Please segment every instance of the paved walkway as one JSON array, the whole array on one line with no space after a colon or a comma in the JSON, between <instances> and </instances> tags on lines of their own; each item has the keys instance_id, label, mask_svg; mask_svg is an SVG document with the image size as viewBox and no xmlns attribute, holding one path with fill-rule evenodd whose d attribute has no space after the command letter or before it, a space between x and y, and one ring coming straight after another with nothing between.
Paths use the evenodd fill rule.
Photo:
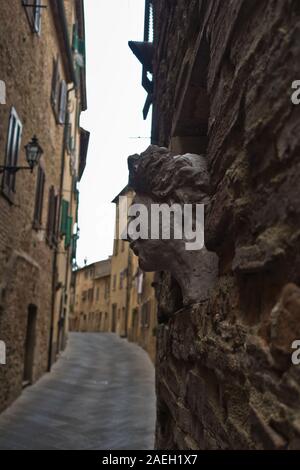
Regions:
<instances>
[{"instance_id":1,"label":"paved walkway","mask_svg":"<svg viewBox=\"0 0 300 470\"><path fill-rule=\"evenodd\" d=\"M140 348L113 334L70 333L67 349L53 368L51 373L46 375L34 385L25 389L20 398L0 416L0 449L68 449L124 450L139 449L146 450L153 449L154 443L155 410L154 369L146 353Z\"/></svg>"}]
</instances>

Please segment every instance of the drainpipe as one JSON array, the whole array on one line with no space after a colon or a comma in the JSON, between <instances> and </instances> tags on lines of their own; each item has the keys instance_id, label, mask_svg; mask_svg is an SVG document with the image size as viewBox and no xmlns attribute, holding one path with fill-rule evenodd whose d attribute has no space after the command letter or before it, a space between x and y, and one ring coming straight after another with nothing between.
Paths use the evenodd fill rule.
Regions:
<instances>
[{"instance_id":1,"label":"drainpipe","mask_svg":"<svg viewBox=\"0 0 300 470\"><path fill-rule=\"evenodd\" d=\"M53 344L55 314L56 283L57 275L56 277L57 267L57 263L58 247L55 247L54 252L53 258L52 273L52 288L51 311L51 316L50 335L49 339L48 360L48 364L47 371L50 372L52 364ZM66 113L67 118L64 124L63 140L62 147L61 171L60 176L60 185L59 192L60 196L59 203L59 211L57 220L60 221L61 213L61 202L62 198L64 177L65 163L66 141L68 130L69 119L69 115L70 114ZM69 101L69 94L76 89L76 85L75 85L67 91L67 106Z\"/></svg>"}]
</instances>

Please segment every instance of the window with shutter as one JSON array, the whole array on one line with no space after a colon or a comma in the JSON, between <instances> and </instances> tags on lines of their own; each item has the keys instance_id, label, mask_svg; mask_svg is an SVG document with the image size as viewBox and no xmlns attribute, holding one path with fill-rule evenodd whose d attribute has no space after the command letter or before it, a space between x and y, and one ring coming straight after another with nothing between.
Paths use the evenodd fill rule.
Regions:
<instances>
[{"instance_id":1,"label":"window with shutter","mask_svg":"<svg viewBox=\"0 0 300 470\"><path fill-rule=\"evenodd\" d=\"M65 249L69 248L69 247L71 243L72 234L73 230L73 218L70 216L68 216L67 219L67 229L65 237Z\"/></svg>"},{"instance_id":2,"label":"window with shutter","mask_svg":"<svg viewBox=\"0 0 300 470\"><path fill-rule=\"evenodd\" d=\"M33 225L35 229L37 229L41 228L42 224L43 201L44 197L45 175L44 171L41 167L38 168L37 181L36 192L35 203L34 216Z\"/></svg>"},{"instance_id":3,"label":"window with shutter","mask_svg":"<svg viewBox=\"0 0 300 470\"><path fill-rule=\"evenodd\" d=\"M72 47L73 51L78 51L78 25L75 23L73 26L73 30Z\"/></svg>"},{"instance_id":4,"label":"window with shutter","mask_svg":"<svg viewBox=\"0 0 300 470\"><path fill-rule=\"evenodd\" d=\"M66 235L68 226L67 227L67 222L69 210L69 202L63 199L62 201L61 216L60 230L61 236Z\"/></svg>"},{"instance_id":5,"label":"window with shutter","mask_svg":"<svg viewBox=\"0 0 300 470\"><path fill-rule=\"evenodd\" d=\"M72 124L70 123L68 117L67 119L67 123L68 121L67 128L65 144L68 154L71 155L73 150L74 150L73 146L73 142L74 140L72 134Z\"/></svg>"},{"instance_id":6,"label":"window with shutter","mask_svg":"<svg viewBox=\"0 0 300 470\"><path fill-rule=\"evenodd\" d=\"M59 209L60 199L59 195L55 195L54 200L54 222L52 232L52 244L56 246L58 242L59 228Z\"/></svg>"},{"instance_id":7,"label":"window with shutter","mask_svg":"<svg viewBox=\"0 0 300 470\"><path fill-rule=\"evenodd\" d=\"M22 134L22 124L17 114L16 110L12 106L11 110L9 122L7 140L5 162L5 166L17 166L18 162L18 158ZM4 193L9 199L13 199L13 194L16 189L16 173L6 172L3 173L2 185L2 189Z\"/></svg>"},{"instance_id":8,"label":"window with shutter","mask_svg":"<svg viewBox=\"0 0 300 470\"><path fill-rule=\"evenodd\" d=\"M59 82L59 71L58 58L54 59L53 60L53 72L52 76L51 95L51 103L55 108L57 101L57 85Z\"/></svg>"},{"instance_id":9,"label":"window with shutter","mask_svg":"<svg viewBox=\"0 0 300 470\"><path fill-rule=\"evenodd\" d=\"M72 261L76 260L77 248L77 239L78 241L77 235L73 235L72 238L72 244L71 261Z\"/></svg>"},{"instance_id":10,"label":"window with shutter","mask_svg":"<svg viewBox=\"0 0 300 470\"><path fill-rule=\"evenodd\" d=\"M52 247L53 245L53 239L52 237L54 224L55 222L55 191L53 186L51 186L49 190L48 209L48 215L46 231L46 240L49 246Z\"/></svg>"},{"instance_id":11,"label":"window with shutter","mask_svg":"<svg viewBox=\"0 0 300 470\"><path fill-rule=\"evenodd\" d=\"M65 115L66 111L67 86L65 81L60 79L59 63L59 59L57 58L53 60L53 70L51 90L51 103L52 107L55 117L57 123L64 124L66 119Z\"/></svg>"},{"instance_id":12,"label":"window with shutter","mask_svg":"<svg viewBox=\"0 0 300 470\"><path fill-rule=\"evenodd\" d=\"M40 34L41 30L41 10L43 10L39 7L41 7L41 0L35 0L35 6L33 10L33 24L34 32L38 34Z\"/></svg>"},{"instance_id":13,"label":"window with shutter","mask_svg":"<svg viewBox=\"0 0 300 470\"><path fill-rule=\"evenodd\" d=\"M42 0L22 0L22 4L25 8L26 15L31 29L33 33L40 34L41 30L41 19L42 9L45 8L42 4Z\"/></svg>"},{"instance_id":14,"label":"window with shutter","mask_svg":"<svg viewBox=\"0 0 300 470\"><path fill-rule=\"evenodd\" d=\"M46 230L46 241L51 248L57 245L58 224L59 202L59 196L55 194L54 186L51 186L49 190L48 213L47 225Z\"/></svg>"},{"instance_id":15,"label":"window with shutter","mask_svg":"<svg viewBox=\"0 0 300 470\"><path fill-rule=\"evenodd\" d=\"M67 97L67 86L65 81L63 79L61 82L60 88L60 92L59 111L59 115L58 120L60 124L65 124L66 117Z\"/></svg>"}]
</instances>

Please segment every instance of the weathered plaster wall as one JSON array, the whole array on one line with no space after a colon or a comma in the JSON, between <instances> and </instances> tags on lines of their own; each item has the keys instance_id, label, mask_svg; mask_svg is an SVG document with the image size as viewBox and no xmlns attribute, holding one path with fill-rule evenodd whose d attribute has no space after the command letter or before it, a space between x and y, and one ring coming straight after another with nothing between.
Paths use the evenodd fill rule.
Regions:
<instances>
[{"instance_id":1,"label":"weathered plaster wall","mask_svg":"<svg viewBox=\"0 0 300 470\"><path fill-rule=\"evenodd\" d=\"M157 384L158 401L157 448L172 449L263 449L300 448L300 368L291 363L291 343L300 337L300 253L299 249L300 207L299 201L300 167L299 162L300 108L291 103L291 83L300 77L300 9L298 0L291 0L177 1L155 0L155 41L153 142L169 146L178 129L178 120L191 116L198 107L190 136L204 135L204 116L207 115L207 157L212 183L212 198L206 212L206 246L218 254L220 260L218 284L209 301L181 310L177 284L164 274L159 289L159 317L162 322L158 329ZM190 100L189 110L183 109L198 82L207 90L196 100ZM184 137L190 134L185 128Z\"/></svg>"}]
</instances>

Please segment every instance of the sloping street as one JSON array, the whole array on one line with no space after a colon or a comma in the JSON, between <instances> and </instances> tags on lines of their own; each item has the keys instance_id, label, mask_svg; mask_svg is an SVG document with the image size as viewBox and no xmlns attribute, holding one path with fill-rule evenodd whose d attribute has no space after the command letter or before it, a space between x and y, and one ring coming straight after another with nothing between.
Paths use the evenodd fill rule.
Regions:
<instances>
[{"instance_id":1,"label":"sloping street","mask_svg":"<svg viewBox=\"0 0 300 470\"><path fill-rule=\"evenodd\" d=\"M68 347L50 373L46 375L32 387L28 387L17 401L0 416L0 449L37 449L41 450L52 449L88 449L93 450L114 449L153 449L154 443L155 410L154 369L148 355L139 347L113 334L81 333L71 333L69 337Z\"/></svg>"}]
</instances>

